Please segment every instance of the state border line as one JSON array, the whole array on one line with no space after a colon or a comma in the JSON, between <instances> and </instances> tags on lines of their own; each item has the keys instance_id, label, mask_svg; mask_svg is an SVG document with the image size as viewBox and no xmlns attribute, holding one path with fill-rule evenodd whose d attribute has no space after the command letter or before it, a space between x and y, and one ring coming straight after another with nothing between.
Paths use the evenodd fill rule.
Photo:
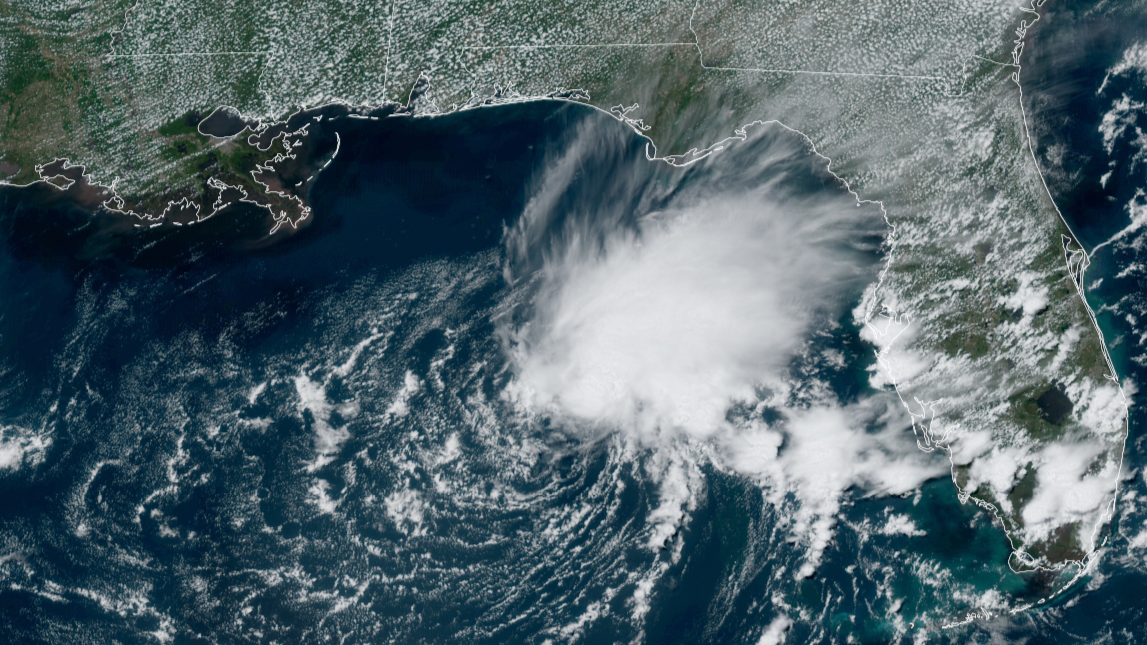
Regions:
<instances>
[{"instance_id":1,"label":"state border line","mask_svg":"<svg viewBox=\"0 0 1147 645\"><path fill-rule=\"evenodd\" d=\"M666 42L664 43L611 43L589 44L517 44L474 46L461 46L459 50L472 50L527 49L558 49L565 48L574 49L578 48L645 47L670 47L679 46L692 47L696 43L688 42Z\"/></svg>"},{"instance_id":2,"label":"state border line","mask_svg":"<svg viewBox=\"0 0 1147 645\"><path fill-rule=\"evenodd\" d=\"M697 48L700 67L705 70L716 71L839 77L896 79L951 82L954 78L943 76L869 72L841 72L795 69L712 66L705 63L699 36L693 26L697 6L695 6L689 20L689 29L694 37L694 42L626 43L571 44L514 44L463 46L458 51L479 51L561 49L629 48L679 47L684 46Z\"/></svg>"},{"instance_id":3,"label":"state border line","mask_svg":"<svg viewBox=\"0 0 1147 645\"><path fill-rule=\"evenodd\" d=\"M270 55L274 52L268 51L222 51L220 52L189 52L155 53L123 54L106 54L105 56L112 59L125 58L141 58L164 57L220 56L243 55Z\"/></svg>"},{"instance_id":4,"label":"state border line","mask_svg":"<svg viewBox=\"0 0 1147 645\"><path fill-rule=\"evenodd\" d=\"M940 76L885 73L839 72L774 68L749 68L716 66L706 65L699 44L695 42L668 42L664 43L612 43L590 44L516 44L473 46L464 46L459 48L460 51L532 50L545 49L581 49L604 48L644 48L667 47L696 47L699 55L699 63L702 69L713 71L722 71L803 75L857 77L892 78L915 80L942 81L952 81L952 78Z\"/></svg>"}]
</instances>

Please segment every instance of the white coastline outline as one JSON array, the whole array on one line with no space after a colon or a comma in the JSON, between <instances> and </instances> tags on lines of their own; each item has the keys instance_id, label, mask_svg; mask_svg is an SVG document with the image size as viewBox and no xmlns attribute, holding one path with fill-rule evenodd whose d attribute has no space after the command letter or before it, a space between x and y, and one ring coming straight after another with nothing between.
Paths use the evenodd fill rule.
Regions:
<instances>
[{"instance_id":1,"label":"white coastline outline","mask_svg":"<svg viewBox=\"0 0 1147 645\"><path fill-rule=\"evenodd\" d=\"M1115 477L1115 490L1110 500L1099 507L1102 511L1091 532L1092 549L1080 560L1066 560L1054 567L1037 566L1030 555L1015 548L1011 533L1004 528L1015 557L1031 562L1035 570L1062 571L1073 564L1080 569L1069 581L1036 602L1013 608L1008 612L1014 615L1041 605L1067 591L1083 577L1093 570L1107 543L1106 537L1101 545L1096 543L1097 532L1113 521L1117 506L1129 432L1129 405L1111 358L1104 335L1095 314L1086 297L1084 275L1091 260L1052 195L1036 156L1023 102L1023 90L1019 77L1022 66L1020 62L1023 49L1023 40L1028 30L1041 19L1037 9L1043 6L1047 0L1031 0L1029 5L1020 7L1020 11L1036 16L1032 21L1022 20L1015 31L1017 37L1012 53L1013 62L1005 63L977 56L980 60L1016 69L1009 78L1015 83L1019 93L1018 99L1028 151L1048 201L1054 209L1063 227L1070 235L1061 234L1061 244L1063 248L1066 267L1099 341L1109 371L1104 376L1118 388L1123 408L1123 440L1120 450L1119 464ZM981 616L979 612L972 612L962 620L942 625L943 630L968 624ZM982 500L970 498L998 519L1000 515L996 506ZM991 614L984 610L981 617L992 618ZM965 498L971 495L957 487ZM1009 558L1009 568L1018 573Z\"/></svg>"},{"instance_id":2,"label":"white coastline outline","mask_svg":"<svg viewBox=\"0 0 1147 645\"><path fill-rule=\"evenodd\" d=\"M1022 571L1062 571L1071 566L1077 566L1081 569L1066 583L1037 602L1008 610L1014 615L1054 598L1070 588L1092 569L1107 541L1097 545L1096 534L1114 518L1129 431L1129 414L1126 396L1118 378L1103 335L1093 310L1086 299L1083 275L1089 263L1088 257L1052 196L1035 155L1019 80L1020 58L1026 33L1040 19L1035 7L1042 7L1046 0L1030 0L1030 7L1020 6L1019 11L1037 16L1030 22L1022 19L1015 31L1017 38L1012 54L1013 63L1003 63L980 56L972 56L987 62L1017 68L1011 76L1019 91L1018 99L1027 146L1043 188L1061 223L1071 236L1061 235L1067 268L1099 341L1108 370L1105 377L1117 386L1123 403L1123 441L1116 478L1116 488L1112 499L1099 507L1101 514L1091 530L1091 550L1080 560L1064 560L1052 566L1042 566L1028 553L1017 548L1012 533L1004 525L998 509L992 504L971 496L952 480L962 502L972 501L998 519L1015 557L1028 565ZM652 147L655 153L646 155L648 160L660 160L675 166L684 167L722 150L731 142L746 139L746 128L759 124L776 124L803 137L813 153L828 163L826 170L846 187L859 204L878 204L889 228L886 266L880 273L873 294L880 292L894 256L896 241L896 227L889 219L882 200L862 200L846 180L831 170L831 159L820 153L807 135L776 120L757 120L736 129L733 135L698 151L695 147L684 154L656 157L656 145L644 133L649 127L627 115L639 107L636 103L631 106L616 106L608 113L628 125L639 135L647 139L647 148ZM883 350L876 350L876 359L888 375L901 402L911 418L920 449L929 453L938 446L947 452L951 466L955 467L947 435L937 440L930 428L935 404L943 400L923 401L912 395L919 412L907 401L885 356L893 343L912 323L910 316L893 311L882 305L879 314L869 308L865 315L865 325L882 341L894 323L899 328ZM877 314L888 320L883 332L872 323ZM1013 572L1020 573L1013 565L1009 556L1008 566ZM962 75L962 85L967 79L966 70ZM939 80L953 80L940 77L927 77ZM734 71L759 71L747 69L734 69ZM990 612L983 612L984 617L991 618ZM941 628L958 625L951 622ZM1070 249L1071 243L1080 248ZM973 620L981 613L974 612Z\"/></svg>"},{"instance_id":3,"label":"white coastline outline","mask_svg":"<svg viewBox=\"0 0 1147 645\"><path fill-rule=\"evenodd\" d=\"M1062 225L1071 235L1061 235L1067 268L1098 338L1109 373L1104 376L1116 385L1123 403L1123 438L1113 497L1099 507L1100 515L1091 532L1091 550L1080 560L1064 560L1052 566L1042 566L1029 554L1016 548L1013 535L1004 525L996 507L965 492L951 479L963 502L970 500L1000 520L1000 527L1009 541L1013 556L1029 565L1021 571L1045 571L1060 572L1072 566L1080 567L1070 580L1037 601L1009 609L1012 616L1044 604L1068 590L1093 569L1107 543L1106 537L1101 545L1096 543L1096 534L1112 521L1115 513L1129 432L1129 411L1125 393L1120 383L1107 347L1105 338L1085 294L1083 275L1090 261L1052 195L1036 158L1023 100L1022 86L1019 81L1020 58L1026 33L1040 18L1036 8L1043 6L1046 0L1030 0L1030 6L1019 6L1019 12L1036 15L1032 22L1022 19L1015 31L1017 37L1012 53L1013 63L1003 63L980 56L971 56L983 61L1016 68L1011 78L1019 91L1018 100L1027 147L1042 186ZM698 151L695 147L684 154L657 157L655 143L644 132L649 129L641 121L626 116L639 107L636 103L630 107L618 106L607 112L594 104L589 106L627 124L640 136L647 140L647 160L662 161L677 167L686 167L723 149L731 142L745 140L747 128L759 124L776 124L804 138L813 154L827 161L826 170L844 185L859 204L878 204L889 228L887 260L872 291L879 294L894 257L896 242L896 226L889 220L883 201L862 199L846 180L831 170L831 159L819 152L809 136L776 120L755 120L734 130L734 135ZM895 339L911 325L911 318L882 306L880 315L887 318L888 325L883 332L871 323L876 312L869 308L865 315L865 325L882 339L894 323L903 323L883 351L875 351L877 360L886 371L899 398L912 419L919 447L927 453L939 446L948 453L950 464L955 467L950 446L945 442L947 435L938 442L931 432L932 406L941 400L925 401L912 397L920 407L920 413L915 412L906 400L885 356ZM958 622L940 624L941 629L947 629L994 616L986 610L976 610ZM705 69L720 71L775 71L781 73L801 73L793 70L764 70L729 68L712 68L701 65ZM884 77L878 74L819 73L823 75L869 76ZM509 102L550 98L551 97L517 97ZM928 80L955 80L942 77L922 77ZM1020 573L1013 565L1009 556L1008 566L1013 572ZM967 81L966 71L961 72L961 85ZM1080 248L1070 250L1070 243ZM902 75L898 78L921 78Z\"/></svg>"},{"instance_id":4,"label":"white coastline outline","mask_svg":"<svg viewBox=\"0 0 1147 645\"><path fill-rule=\"evenodd\" d=\"M1085 557L1083 570L1064 587L1069 587L1092 568L1102 550L1095 543L1095 537L1098 530L1114 519L1129 432L1129 404L1109 352L1105 338L1094 311L1087 300L1084 275L1090 264L1090 258L1057 204L1049 188L1036 156L1023 102L1023 89L1019 79L1020 65L1019 61L1023 46L1023 34L1041 18L1035 8L1043 6L1047 0L1030 0L1030 7L1022 10L1037 16L1031 23L1022 22L1017 32L1019 38L1013 54L1016 70L1012 77L1019 91L1019 103L1029 150L1035 168L1049 200L1070 236L1061 235L1066 265L1076 287L1077 293L1099 338L1101 348L1110 373L1104 376L1114 383L1120 394L1124 412L1124 425L1119 467L1116 474L1116 488L1108 510L1093 527L1092 536L1093 551ZM1072 242L1078 248L1070 249Z\"/></svg>"},{"instance_id":5,"label":"white coastline outline","mask_svg":"<svg viewBox=\"0 0 1147 645\"><path fill-rule=\"evenodd\" d=\"M1067 590L1092 569L1107 542L1106 537L1102 545L1095 544L1095 534L1113 519L1119 492L1119 485L1129 432L1129 415L1127 399L1114 368L1105 340L1094 313L1086 298L1083 277L1090 260L1052 196L1036 157L1023 102L1023 89L1019 81L1020 59L1025 33L1041 19L1036 8L1044 5L1047 0L1030 0L1029 6L1020 6L1019 11L1036 15L1035 19L1030 22L1023 20L1015 31L1018 37L1012 53L1013 63L1005 63L978 56L971 57L1002 66L1014 67L1016 71L1010 76L1019 91L1019 102L1024 131L1028 148L1045 193L1064 227L1072 236L1061 235L1067 268L1099 340L1110 373L1104 376L1115 384L1123 401L1124 415L1123 442L1116 479L1116 491L1107 508L1092 529L1092 550L1080 560L1066 560L1053 567L1033 566L1038 570L1061 571L1071 565L1080 565L1080 571L1068 582L1039 601L1007 610L1014 615L1043 604ZM826 170L844 186L860 204L875 204L879 206L889 228L886 264L875 284L874 293L879 292L890 269L896 246L896 226L890 222L883 201L862 199L846 180L832 171L830 158L820 153L807 135L776 120L755 120L735 129L733 135L700 150L694 148L682 154L657 157L655 142L643 132L649 129L638 119L631 119L626 115L638 107L637 103L627 108L620 105L621 113L607 111L595 105L581 102L589 99L588 93L581 96L570 98L552 95L508 96L495 101L490 96L478 103L469 102L458 110L494 105L539 100L551 100L575 102L609 115L629 125L637 135L646 139L646 158L651 161L661 161L676 167L686 167L724 149L729 143L747 139L747 128L761 124L775 124L804 138L811 152L827 162ZM921 413L915 413L902 394L889 365L882 357L886 350L876 352L878 362L885 368L901 401L913 420L913 429L926 443L921 449L929 451L938 446L947 450L951 462L951 450L945 443L946 437L937 442L930 431L930 419L926 425L923 420L930 417L931 406L939 401L925 402L913 397L921 409ZM952 81L956 79L937 76L842 72L757 68L707 67L701 59L700 68L711 71L724 71L854 77L897 78L913 80ZM899 314L882 304L879 315L870 307L865 313L865 325L881 338L887 333L892 323L904 323L889 342L889 346L913 322L907 314ZM698 34L693 30L691 14L689 27L697 40L693 43L608 44L596 45L515 45L480 47L465 47L461 49L516 49L523 50L553 48L664 46L692 45L697 48L699 58L702 54ZM153 227L162 224L162 216L139 215L131 211L124 211L108 206L110 202L121 199L116 194L102 205L112 211L154 222ZM992 614L984 610L969 613L966 619L940 626L945 629L967 624L979 618L991 618ZM871 319L878 315L887 318L889 325L883 332L876 328ZM991 504L975 498L971 499L999 519L998 510ZM1022 558L1031 556L1015 549L1011 532L1004 528L1004 532L1013 548L1013 555ZM126 31L131 12L138 8L138 4L125 11L124 27L116 33ZM114 54L115 44L114 39L108 55L111 59L132 56ZM187 199L169 201L164 214L172 207ZM39 179L60 190L66 190L46 180L51 178ZM434 116L434 114L391 115L394 116ZM176 53L169 56L192 55L197 53ZM323 169L333 160L334 156L323 165ZM389 61L389 44L388 40L387 72ZM394 103L388 99L384 99L383 104ZM1016 572L1009 558L1009 568ZM968 75L961 73L964 82ZM692 13L700 6L699 1ZM258 205L269 209L269 205ZM1079 248L1069 248L1073 244ZM272 231L277 230L281 222Z\"/></svg>"},{"instance_id":6,"label":"white coastline outline","mask_svg":"<svg viewBox=\"0 0 1147 645\"><path fill-rule=\"evenodd\" d=\"M203 195L203 202L186 197L169 200L158 214L138 213L125 207L125 202L115 189L119 179L115 178L107 185L99 183L83 164L72 164L69 158L59 157L33 167L40 179L21 185L10 184L6 181L0 181L0 185L11 185L22 188L42 183L61 192L69 190L77 181L62 174L45 174L44 169L58 162L62 162L61 170L80 169L80 178L85 178L89 187L103 190L110 195L97 204L111 213L126 217L133 217L149 224L148 228L154 228L165 223L180 227L206 221L228 206L238 203L245 203L267 210L276 224L268 231L268 236L273 235L286 223L296 230L299 224L310 217L311 209L297 196L280 191L274 191L256 176L262 172L275 170L273 163L296 158L293 148L300 145L300 141L291 142L289 136L306 136L309 124L304 124L300 129L290 132L279 132L264 149L255 144L248 144L265 153L281 138L286 151L260 163L250 173L254 182L263 188L264 192L296 204L299 208L299 217L293 222L285 210L275 214L272 204L253 201L244 187L227 184L213 176L207 179L209 188L220 191L207 215L202 214L207 195ZM173 209L184 210L194 210L194 221L184 223L167 219ZM333 160L341 148L341 138L336 132L336 148L331 157L305 181L313 181ZM233 188L242 194L241 198L226 203L222 202L223 191ZM52 181L61 178L68 183L62 186ZM136 223L135 228L144 228L143 224Z\"/></svg>"}]
</instances>

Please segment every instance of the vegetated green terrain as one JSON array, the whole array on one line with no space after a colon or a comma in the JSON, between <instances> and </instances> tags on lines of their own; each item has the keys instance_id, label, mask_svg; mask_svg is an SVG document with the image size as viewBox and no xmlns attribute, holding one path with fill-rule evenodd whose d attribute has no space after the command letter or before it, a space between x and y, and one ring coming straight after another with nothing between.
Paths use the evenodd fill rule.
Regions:
<instances>
[{"instance_id":1,"label":"vegetated green terrain","mask_svg":"<svg viewBox=\"0 0 1147 645\"><path fill-rule=\"evenodd\" d=\"M1123 408L1100 340L1068 269L1061 224L1029 153L1012 59L1018 25L1035 17L1004 0L946 4L909 0L848 9L826 0L782 5L737 0L701 3L689 0L572 2L498 1L267 2L190 0L178 3L2 3L0 11L0 171L17 185L37 179L36 165L61 157L86 166L97 182L114 187L126 210L158 218L172 201L200 204L200 214L210 213L213 180L247 193L273 211L298 210L300 202L268 193L252 172L285 151L282 138L265 152L247 144L243 135L229 140L201 136L194 124L220 104L268 123L301 107L337 100L354 105L403 104L422 73L431 83L413 110L426 113L577 89L601 109L638 106L624 115L668 156L711 146L750 121L776 119L804 133L861 197L883 201L893 231L889 272L865 301L884 361L873 383L898 390L924 446L951 452L955 485L995 513L1029 566L1054 566L1084 557L1105 505L1052 517L1026 512L1041 497L1041 468L1055 462L1054 446L1089 445L1095 459L1079 477L1103 478L1114 494L1126 428ZM985 478L982 465L997 461L1015 469L1011 477Z\"/></svg>"}]
</instances>

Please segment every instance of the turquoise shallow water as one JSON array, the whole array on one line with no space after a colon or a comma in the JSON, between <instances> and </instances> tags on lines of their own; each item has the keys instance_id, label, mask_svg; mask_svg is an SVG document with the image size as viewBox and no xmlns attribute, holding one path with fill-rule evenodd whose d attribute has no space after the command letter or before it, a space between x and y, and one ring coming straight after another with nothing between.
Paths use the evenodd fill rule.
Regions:
<instances>
[{"instance_id":1,"label":"turquoise shallow water","mask_svg":"<svg viewBox=\"0 0 1147 645\"><path fill-rule=\"evenodd\" d=\"M1036 154L1055 201L1084 248L1092 253L1092 263L1086 274L1089 304L1095 309L1116 369L1134 401L1147 378L1143 338L1143 314L1147 312L1142 230L1128 229L1147 188L1147 167L1138 133L1147 127L1147 115L1141 105L1147 98L1147 71L1140 60L1147 30L1147 12L1131 3L1067 2L1047 2L1025 48L1021 78ZM1139 643L1147 639L1147 626L1142 599L1147 580L1142 543L1135 540L1143 534L1147 518L1142 511L1145 421L1141 406L1132 405L1124 471L1127 476L1116 519L1116 530L1091 582L1046 610L1035 613L1024 637L1040 643L1077 642Z\"/></svg>"},{"instance_id":2,"label":"turquoise shallow water","mask_svg":"<svg viewBox=\"0 0 1147 645\"><path fill-rule=\"evenodd\" d=\"M1052 643L1059 633L1114 634L1099 604L1135 633L1135 602L1121 600L1141 585L1138 569L1112 556L1102 584L1038 613L946 631L939 624L964 613L985 592L1021 599L1039 596L1041 582L1007 571L1008 541L981 512L960 503L944 476L905 497L870 499L859 488L848 492L833 538L814 577L798 581L793 574L808 549L791 531L796 498L770 503L757 483L706 459L700 446L648 447L607 430L586 437L553 418L525 418L504 393L513 374L502 323L529 319L546 259L568 242L569 223L586 221L602 236L633 229L688 195L778 183L786 205L845 204L855 214L857 281L819 315L806 348L786 369L796 383L819 383L842 406L871 395L867 369L873 358L849 312L879 263L883 223L875 206L858 207L796 135L776 126L684 170L648 159L646 141L606 114L567 102L541 101L472 110L444 117L365 120L329 113L315 134L341 146L312 189L313 221L275 245L256 245L266 218L240 207L188 228L125 232L107 217L61 203L53 189L0 187L0 372L0 427L15 456L0 474L0 642L402 642L537 643L553 642L752 643L786 618L788 642L977 642L993 637ZM693 474L692 501L669 539L650 548L650 526L666 499L667 458ZM506 233L538 195L548 195L551 217L523 249L506 250ZM570 178L552 195L544 190L555 158L572 159ZM912 521L916 532L882 531L898 515Z\"/></svg>"}]
</instances>

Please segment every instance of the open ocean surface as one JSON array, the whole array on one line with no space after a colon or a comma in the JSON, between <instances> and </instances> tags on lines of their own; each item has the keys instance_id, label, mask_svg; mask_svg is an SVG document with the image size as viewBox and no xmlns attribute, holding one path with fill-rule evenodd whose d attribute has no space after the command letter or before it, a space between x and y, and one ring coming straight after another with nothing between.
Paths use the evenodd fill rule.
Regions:
<instances>
[{"instance_id":1,"label":"open ocean surface","mask_svg":"<svg viewBox=\"0 0 1147 645\"><path fill-rule=\"evenodd\" d=\"M576 428L557 417L524 413L513 396L515 332L528 329L551 258L569 249L573 223L590 232L581 242L592 246L680 206L691 196L777 185L772 200L796 208L811 202L849 206L858 278L816 316L804 350L784 367L788 376L845 406L867 396L872 353L850 313L881 260L883 221L875 205L857 205L797 134L763 124L746 140L685 169L647 159L646 141L606 114L569 102L539 100L433 117L331 122L326 131L342 133L340 152L312 188L312 223L275 246L254 248L256 213L237 207L189 228L125 233L55 198L54 188L0 188L0 641L14 643L614 643L769 643L890 642L1147 643L1147 523L1142 412L1134 409L1125 469L1130 475L1113 539L1092 577L1046 608L945 630L942 623L960 619L987 593L1021 602L1041 597L1046 581L1009 573L1007 538L978 509L959 503L948 477L933 478L914 494L870 498L851 488L815 576L796 577L810 545L793 531L802 503L791 495L769 500L758 483L713 458L703 442L684 439L652 443L599 424ZM1039 159L1064 216L1090 250L1147 214L1147 139L1135 127L1147 129L1147 69L1108 74L1147 32L1143 16L1083 16L1083 3L1050 3L1025 52L1023 83ZM1120 375L1133 384L1146 383L1147 243L1136 228L1098 252L1086 276ZM1100 126L1126 95L1128 104L1107 150ZM543 201L546 217L523 228L518 221Z\"/></svg>"},{"instance_id":2,"label":"open ocean surface","mask_svg":"<svg viewBox=\"0 0 1147 645\"><path fill-rule=\"evenodd\" d=\"M1123 467L1126 478L1119 501L1114 532L1092 579L1084 588L1036 616L1037 636L1026 642L1147 643L1147 512L1143 468L1147 461L1147 415L1137 401L1147 381L1147 229L1147 109L1147 8L1141 3L1058 1L1047 2L1025 48L1021 78L1036 156L1055 202L1093 262L1084 275L1089 302L1096 313L1117 371L1131 400L1129 435Z\"/></svg>"}]
</instances>

